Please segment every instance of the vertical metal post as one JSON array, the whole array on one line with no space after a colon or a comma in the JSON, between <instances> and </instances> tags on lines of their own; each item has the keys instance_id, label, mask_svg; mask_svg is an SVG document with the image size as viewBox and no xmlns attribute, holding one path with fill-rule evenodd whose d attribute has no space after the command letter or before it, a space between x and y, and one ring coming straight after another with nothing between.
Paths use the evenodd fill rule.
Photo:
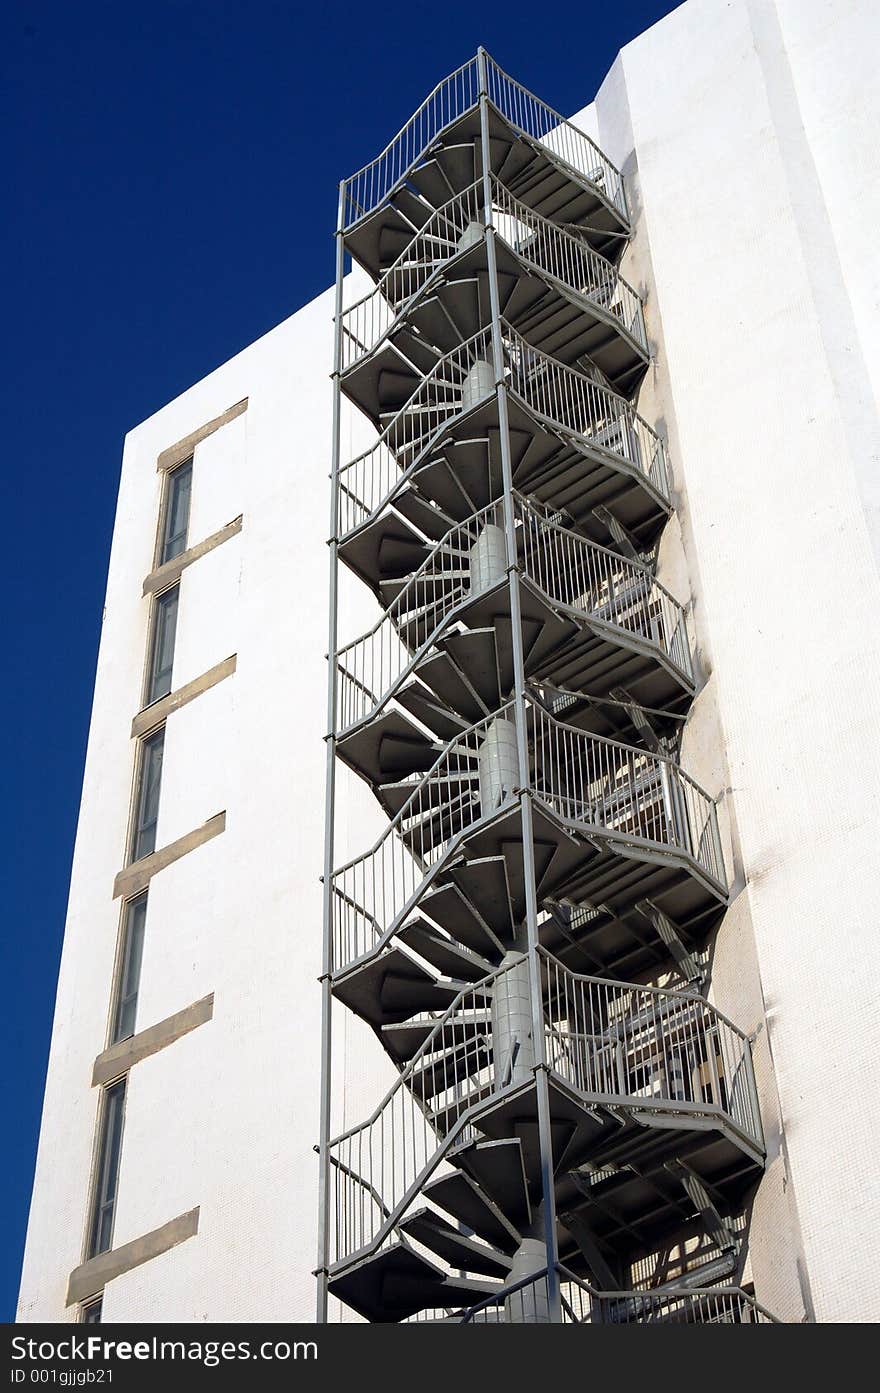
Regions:
<instances>
[{"instance_id":1,"label":"vertical metal post","mask_svg":"<svg viewBox=\"0 0 880 1393\"><path fill-rule=\"evenodd\" d=\"M546 1251L548 1297L551 1321L562 1321L557 1260L555 1194L549 1102L544 1044L544 1025L538 945L537 907L530 774L526 729L525 685L522 622L518 576L509 420L497 272L497 257L492 206L491 153L489 130L487 53L481 46L478 51L484 220L492 326L493 365L498 408L503 490L503 507L511 613L514 680L514 707L517 737L527 931L537 1105L541 1159L544 1232Z\"/></svg>"},{"instance_id":2,"label":"vertical metal post","mask_svg":"<svg viewBox=\"0 0 880 1393\"><path fill-rule=\"evenodd\" d=\"M334 324L332 431L331 438L331 477L327 719L323 900L321 1091L319 1147L318 1283L317 1323L326 1323L328 1315L328 1271L330 1263L330 1194L329 1153L332 1071L332 1006L331 975L333 964L332 933L332 878L334 855L335 804L338 610L338 556L340 437L342 342L342 309L343 303L345 182L340 183L336 238L336 278Z\"/></svg>"}]
</instances>

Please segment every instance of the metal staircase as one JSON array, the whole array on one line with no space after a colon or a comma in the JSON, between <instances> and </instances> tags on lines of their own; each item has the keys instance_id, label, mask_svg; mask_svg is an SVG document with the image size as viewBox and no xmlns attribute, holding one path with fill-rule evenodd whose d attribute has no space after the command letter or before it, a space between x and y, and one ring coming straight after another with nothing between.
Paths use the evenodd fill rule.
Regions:
<instances>
[{"instance_id":1,"label":"metal staircase","mask_svg":"<svg viewBox=\"0 0 880 1393\"><path fill-rule=\"evenodd\" d=\"M438 87L377 160L342 185L338 226L325 920L319 1319L327 1319L331 1295L369 1321L754 1323L771 1319L746 1291L722 1283L737 1272L735 1218L762 1171L764 1148L748 1039L700 994L704 949L727 904L727 882L714 804L678 764L678 737L695 689L684 610L653 574L657 542L672 509L665 445L632 403L649 358L641 300L617 269L630 229L621 175L586 136L513 81L482 51ZM358 1124L331 1136L331 1022L334 1001L369 1023L396 1068L395 1082ZM343 866L333 864L336 761L368 782L389 820L377 842ZM337 629L337 568L341 561L373 591L382 612L371 630L340 644ZM635 1279L636 1268L674 1244L708 1249L710 1261L650 1287ZM376 442L352 461L340 455L341 394L371 422ZM344 306L346 255L368 271L375 288Z\"/></svg>"}]
</instances>

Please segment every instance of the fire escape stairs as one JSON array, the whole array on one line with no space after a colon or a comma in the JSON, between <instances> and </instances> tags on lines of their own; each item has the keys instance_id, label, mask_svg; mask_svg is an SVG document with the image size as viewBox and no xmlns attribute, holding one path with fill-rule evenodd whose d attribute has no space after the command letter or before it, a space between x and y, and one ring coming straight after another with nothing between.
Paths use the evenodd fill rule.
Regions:
<instances>
[{"instance_id":1,"label":"fire escape stairs","mask_svg":"<svg viewBox=\"0 0 880 1393\"><path fill-rule=\"evenodd\" d=\"M328 994L367 1024L390 1062L393 1081L369 1115L337 1136L322 1130L324 1222L321 1287L370 1322L512 1323L561 1319L614 1321L767 1319L747 1295L718 1285L740 1269L737 1221L762 1170L764 1151L748 1040L703 997L705 946L728 901L714 802L682 770L674 751L696 689L685 610L657 579L658 543L672 509L665 447L633 402L649 358L640 298L618 268L630 231L621 177L590 140L516 85L483 52L436 93L387 151L342 187L341 247L366 270L376 288L337 320L337 388L374 428L377 442L354 461L338 460L336 556L373 592L382 616L371 630L332 653L333 752L370 787L388 820L375 845L325 878ZM665 1281L658 1255L699 1249L710 1257ZM638 1288L635 1266L653 1263L659 1278Z\"/></svg>"}]
</instances>

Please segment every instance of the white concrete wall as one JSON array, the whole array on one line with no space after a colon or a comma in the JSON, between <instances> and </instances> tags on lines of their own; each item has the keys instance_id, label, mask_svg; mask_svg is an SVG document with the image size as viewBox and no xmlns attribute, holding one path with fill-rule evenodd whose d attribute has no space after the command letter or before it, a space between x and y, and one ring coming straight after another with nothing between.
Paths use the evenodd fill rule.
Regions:
<instances>
[{"instance_id":1,"label":"white concrete wall","mask_svg":"<svg viewBox=\"0 0 880 1393\"><path fill-rule=\"evenodd\" d=\"M63 1308L67 1279L82 1257L97 1097L90 1085L92 1061L105 1045L120 905L112 899L113 878L123 863L134 754L129 728L140 701L150 607L140 588L152 565L160 493L159 452L248 396L248 411L196 446L189 544L197 543L242 513L242 532L191 565L182 575L173 682L175 689L235 652L237 672L168 718L157 846L162 846L225 809L226 832L155 875L150 885L137 1029L142 1030L214 991L214 1019L130 1070L114 1247L200 1205L199 1235L106 1286L103 1319L140 1321L311 1320L315 1301L318 1106L323 815L330 442L331 294L323 295L130 433L126 442L36 1178L20 1297L20 1320L72 1319L76 1308ZM384 1088L390 1065L356 1019L337 1032L340 1089L347 1070L346 1111L349 1121L367 1112ZM339 853L346 858L364 849L385 820L364 789L356 789L340 822ZM375 608L361 585L346 585L343 609L349 635L365 627ZM357 444L364 426L352 419L345 438Z\"/></svg>"},{"instance_id":2,"label":"white concrete wall","mask_svg":"<svg viewBox=\"0 0 880 1393\"><path fill-rule=\"evenodd\" d=\"M648 293L647 320L658 353L639 402L645 414L668 431L701 660L710 684L697 705L714 704L727 756L713 765L702 737L685 744L723 799L743 890L718 941L715 993L747 1029L764 1028L752 978L735 967L755 948L768 1030L757 1041L772 1164L753 1216L752 1252L757 1294L791 1320L804 1308L819 1321L868 1321L880 1318L880 1286L874 1240L880 1221L877 993L880 959L873 894L880 818L878 584L880 457L876 392L880 367L876 241L880 193L876 148L880 95L875 73L880 14L872 0L690 0L622 51L594 106L578 116L627 175L638 226L627 269ZM778 1106L773 1105L769 1051L775 1063Z\"/></svg>"},{"instance_id":3,"label":"white concrete wall","mask_svg":"<svg viewBox=\"0 0 880 1393\"><path fill-rule=\"evenodd\" d=\"M639 404L670 438L679 518L664 545L663 572L681 599L689 598L704 687L685 739L691 771L722 799L722 827L737 894L715 949L713 994L738 1023L752 1031L771 1163L752 1215L750 1259L758 1296L786 1319L877 1320L880 1304L873 1240L880 1218L876 1089L878 946L871 893L878 835L878 499L878 177L877 9L872 0L690 0L623 51L593 105L576 117L626 172L637 225L626 274L644 290L656 356ZM215 1019L132 1070L115 1237L117 1245L199 1203L199 1236L107 1287L105 1320L310 1319L313 1301L320 935L327 500L331 296L324 295L131 433L126 445L20 1309L20 1319L61 1319L67 1275L81 1259L96 1105L91 1063L104 1044L120 911L110 892L123 857L134 753L128 725L139 704L149 612L139 588L151 565L159 494L157 453L247 395L248 413L196 447L191 542L244 514L242 532L183 576L174 686L237 652L237 674L169 718L159 845L226 808L227 831L152 880L138 1029L214 990ZM335 1126L351 1125L374 1103L388 1069L357 1020L340 1012ZM365 788L353 786L340 812L338 855L363 851L382 821ZM375 611L359 585L344 586L341 638L354 637ZM343 454L356 454L359 425L346 421Z\"/></svg>"}]
</instances>

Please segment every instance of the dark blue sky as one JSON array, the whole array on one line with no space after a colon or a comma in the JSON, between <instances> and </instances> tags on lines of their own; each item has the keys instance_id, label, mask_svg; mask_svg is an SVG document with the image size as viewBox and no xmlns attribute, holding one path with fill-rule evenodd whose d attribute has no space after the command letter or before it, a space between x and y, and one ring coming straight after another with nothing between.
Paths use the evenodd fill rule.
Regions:
<instances>
[{"instance_id":1,"label":"dark blue sky","mask_svg":"<svg viewBox=\"0 0 880 1393\"><path fill-rule=\"evenodd\" d=\"M663 0L631 0L546 7L533 3L382 3L301 5L293 0L76 0L10 0L2 33L2 129L7 132L3 240L6 367L3 373L8 581L5 791L0 812L8 889L0 974L9 1121L2 1157L0 1320L13 1317L32 1178L123 433L318 293L331 279L337 182L377 153L437 81L484 44L503 67L563 113L587 103L622 45L676 6Z\"/></svg>"}]
</instances>

